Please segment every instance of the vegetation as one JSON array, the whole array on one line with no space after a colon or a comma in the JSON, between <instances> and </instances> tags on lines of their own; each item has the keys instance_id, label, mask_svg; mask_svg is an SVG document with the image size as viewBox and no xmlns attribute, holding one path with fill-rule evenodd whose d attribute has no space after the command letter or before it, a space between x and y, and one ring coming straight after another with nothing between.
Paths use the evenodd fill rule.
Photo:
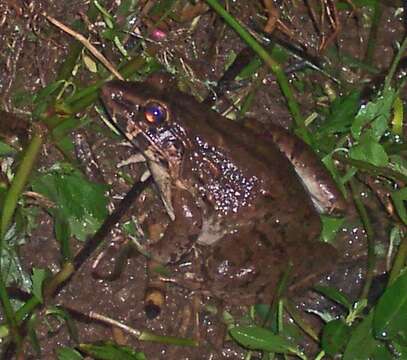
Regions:
<instances>
[{"instance_id":1,"label":"vegetation","mask_svg":"<svg viewBox=\"0 0 407 360\"><path fill-rule=\"evenodd\" d=\"M262 81L272 74L277 81L293 121L292 130L312 147L331 172L348 202L354 204L366 236L367 264L359 297L355 300L341 290L328 286L316 286L315 291L336 305L341 311L317 313L324 324L320 333L304 320L292 301L284 296L284 278L273 304L253 306L245 317L240 319L224 314L230 337L246 350L246 360L260 350L264 359L272 359L278 354L306 359L313 355L303 352L304 338L312 339L318 349L316 359L339 357L346 359L407 359L407 274L405 270L407 251L406 233L407 211L405 207L407 172L404 120L405 75L403 69L407 39L393 44L397 50L389 68L382 77L382 69L375 64L380 20L384 5L379 0L323 1L311 11L329 17L319 28L321 37L317 54L312 56L293 47L302 41L288 31L292 44L276 36L253 31L230 14L235 12L231 1L228 12L217 0L209 0L193 5L184 1L160 0L147 9L141 1L123 0L115 7L106 2L93 0L83 21L63 25L48 14L40 14L49 21L48 31L66 31L74 39L55 80L34 94L13 93L13 106L31 109L31 137L22 150L6 141L0 142L3 181L0 188L1 213L0 226L0 296L5 320L0 329L5 349L14 349L18 358L24 358L28 343L40 357L41 347L35 330L44 319L54 318L67 325L71 338L78 346L58 349L58 359L82 359L88 356L98 359L147 359L148 355L125 346L114 345L110 339L100 344L79 344L71 309L52 305L56 295L86 260L90 257L115 224L148 184L137 184L113 213L108 215L108 187L87 179L73 154L75 146L72 134L79 129L91 129L104 136L119 138L100 123L96 126L94 108L102 117L106 117L98 101L98 91L107 80L117 77L137 81L158 70L170 72L186 88L202 99L204 91L215 88L213 83L198 78L177 50L161 45L171 38L171 28L187 24L191 32L201 16L213 10L236 32L245 44L253 50L243 66L232 80L242 85L243 90L235 93L230 117L243 122L257 95ZM61 267L58 272L34 268L31 274L24 272L18 250L29 240L42 208L52 217L54 234L60 249ZM370 33L363 58L344 52L338 45L339 38L347 29L341 23L349 13L367 22ZM164 336L125 327L125 331L139 340L185 346L198 346L194 340ZM376 200L376 208L389 228L386 243L379 242L363 192ZM333 241L337 232L344 227L353 228L348 219L324 216L323 240ZM379 261L386 261L388 276L379 297L370 299ZM50 164L40 158L45 144L52 145L59 155ZM304 65L292 79L285 70L298 57ZM228 60L222 69L227 70L239 56L233 49L222 56ZM88 38L100 40L109 57L107 61ZM288 15L284 6L276 16L277 31ZM272 20L273 6L264 1L268 16L263 22ZM24 300L15 298L12 289L17 288L27 295ZM302 108L310 91L312 107ZM85 315L93 320L110 322L90 313ZM90 33L87 25L96 21L100 24ZM141 33L142 25L138 19L144 16L147 29ZM80 251L76 252L77 240L82 242ZM121 180L132 183L124 173ZM321 79L316 86L313 75ZM123 230L130 234L132 225Z\"/></svg>"}]
</instances>

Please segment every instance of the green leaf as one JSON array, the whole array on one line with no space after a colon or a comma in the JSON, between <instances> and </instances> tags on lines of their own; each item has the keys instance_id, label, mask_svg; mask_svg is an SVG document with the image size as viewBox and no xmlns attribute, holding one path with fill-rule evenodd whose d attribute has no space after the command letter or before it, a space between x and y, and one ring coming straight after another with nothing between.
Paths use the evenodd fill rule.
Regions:
<instances>
[{"instance_id":1,"label":"green leaf","mask_svg":"<svg viewBox=\"0 0 407 360\"><path fill-rule=\"evenodd\" d=\"M389 160L386 152L383 146L376 141L373 137L367 135L362 138L358 145L353 146L349 151L349 155L352 159L367 162L372 164L376 166L386 166Z\"/></svg>"},{"instance_id":2,"label":"green leaf","mask_svg":"<svg viewBox=\"0 0 407 360\"><path fill-rule=\"evenodd\" d=\"M394 114L392 120L392 130L393 134L398 134L396 135L402 136L403 132L403 128L404 110L403 102L399 96L397 96L394 102L393 106L393 110Z\"/></svg>"},{"instance_id":3,"label":"green leaf","mask_svg":"<svg viewBox=\"0 0 407 360\"><path fill-rule=\"evenodd\" d=\"M391 353L387 349L384 343L375 339L372 334L373 311L371 311L369 315L360 323L356 327L352 329L351 337L347 345L343 356L343 360L366 360L377 359L384 360L393 358Z\"/></svg>"},{"instance_id":4,"label":"green leaf","mask_svg":"<svg viewBox=\"0 0 407 360\"><path fill-rule=\"evenodd\" d=\"M59 80L57 81L49 84L45 87L36 93L33 100L34 104L38 104L38 103L47 99L54 93L58 91L60 87L64 82L64 80Z\"/></svg>"},{"instance_id":5,"label":"green leaf","mask_svg":"<svg viewBox=\"0 0 407 360\"><path fill-rule=\"evenodd\" d=\"M390 246L399 246L401 242L404 237L404 234L401 225L395 225L390 231Z\"/></svg>"},{"instance_id":6,"label":"green leaf","mask_svg":"<svg viewBox=\"0 0 407 360\"><path fill-rule=\"evenodd\" d=\"M65 80L59 80L48 85L37 93L34 97L33 101L36 106L33 111L33 117L38 118L44 113L46 109L49 105L53 98L55 97L51 95L57 95L57 92L60 91Z\"/></svg>"},{"instance_id":7,"label":"green leaf","mask_svg":"<svg viewBox=\"0 0 407 360\"><path fill-rule=\"evenodd\" d=\"M254 307L255 313L263 320L265 320L269 318L270 316L271 306L268 304L255 304Z\"/></svg>"},{"instance_id":8,"label":"green leaf","mask_svg":"<svg viewBox=\"0 0 407 360\"><path fill-rule=\"evenodd\" d=\"M338 354L342 353L349 339L351 333L351 329L341 320L334 320L329 322L325 325L323 329L321 342L323 350L329 355L333 357Z\"/></svg>"},{"instance_id":9,"label":"green leaf","mask_svg":"<svg viewBox=\"0 0 407 360\"><path fill-rule=\"evenodd\" d=\"M12 147L5 143L1 141L0 142L0 156L7 156L16 154L16 150Z\"/></svg>"},{"instance_id":10,"label":"green leaf","mask_svg":"<svg viewBox=\"0 0 407 360\"><path fill-rule=\"evenodd\" d=\"M19 251L19 246L25 242L24 238L20 232L18 232L16 226L12 226L6 234L1 258L1 268L3 279L5 279L6 284L13 284L13 286L17 286L24 290L28 292L30 291L32 287L31 278L29 274L25 272L20 260Z\"/></svg>"},{"instance_id":11,"label":"green leaf","mask_svg":"<svg viewBox=\"0 0 407 360\"><path fill-rule=\"evenodd\" d=\"M41 357L41 347L35 330L39 322L39 319L36 314L33 314L30 318L27 324L27 329L28 337L30 341L31 345L38 356L40 359Z\"/></svg>"},{"instance_id":12,"label":"green leaf","mask_svg":"<svg viewBox=\"0 0 407 360\"><path fill-rule=\"evenodd\" d=\"M96 7L101 13L103 17L104 21L108 28L112 29L113 27L114 29L114 20L112 16L109 13L98 1L94 0L94 4Z\"/></svg>"},{"instance_id":13,"label":"green leaf","mask_svg":"<svg viewBox=\"0 0 407 360\"><path fill-rule=\"evenodd\" d=\"M321 215L322 225L321 238L322 238L324 242L329 242L329 243L333 241L338 231L342 226L345 220L344 218L332 217L334 216Z\"/></svg>"},{"instance_id":14,"label":"green leaf","mask_svg":"<svg viewBox=\"0 0 407 360\"><path fill-rule=\"evenodd\" d=\"M341 305L350 310L352 308L352 304L350 300L348 299L347 295L340 290L336 289L332 287L318 285L313 288L317 291L322 294L329 299L336 302Z\"/></svg>"},{"instance_id":15,"label":"green leaf","mask_svg":"<svg viewBox=\"0 0 407 360\"><path fill-rule=\"evenodd\" d=\"M330 109L329 115L326 120L318 130L319 136L326 136L327 134L348 132L348 131L357 112L359 107L361 91L355 90L344 96L336 98L333 102Z\"/></svg>"},{"instance_id":16,"label":"green leaf","mask_svg":"<svg viewBox=\"0 0 407 360\"><path fill-rule=\"evenodd\" d=\"M109 360L118 360L116 359L125 360L146 360L145 355L130 348L125 346L121 346L111 343L107 342L103 344L80 344L79 346L80 350L84 352L88 355L96 359Z\"/></svg>"},{"instance_id":17,"label":"green leaf","mask_svg":"<svg viewBox=\"0 0 407 360\"><path fill-rule=\"evenodd\" d=\"M58 360L82 360L84 359L82 355L76 350L71 348L65 347L57 349L57 356Z\"/></svg>"},{"instance_id":18,"label":"green leaf","mask_svg":"<svg viewBox=\"0 0 407 360\"><path fill-rule=\"evenodd\" d=\"M68 220L62 215L59 212L54 215L54 230L56 238L59 241L62 255L64 260L72 260L72 253L70 245L70 239L71 233L69 224Z\"/></svg>"},{"instance_id":19,"label":"green leaf","mask_svg":"<svg viewBox=\"0 0 407 360\"><path fill-rule=\"evenodd\" d=\"M84 53L82 54L82 58L86 68L92 73L97 73L98 71L97 65L95 61L89 56Z\"/></svg>"},{"instance_id":20,"label":"green leaf","mask_svg":"<svg viewBox=\"0 0 407 360\"><path fill-rule=\"evenodd\" d=\"M394 346L395 351L397 354L397 359L400 360L407 360L407 346L403 346L394 342L392 344L393 348Z\"/></svg>"},{"instance_id":21,"label":"green leaf","mask_svg":"<svg viewBox=\"0 0 407 360\"><path fill-rule=\"evenodd\" d=\"M293 354L298 353L294 345L281 336L277 335L270 331L261 327L255 326L236 326L229 330L231 337L244 347L253 350L259 350L269 352L281 353L288 354Z\"/></svg>"},{"instance_id":22,"label":"green leaf","mask_svg":"<svg viewBox=\"0 0 407 360\"><path fill-rule=\"evenodd\" d=\"M104 39L111 41L113 41L116 36L117 36L118 32L118 30L114 29L110 29L108 28L102 32L101 35Z\"/></svg>"},{"instance_id":23,"label":"green leaf","mask_svg":"<svg viewBox=\"0 0 407 360\"><path fill-rule=\"evenodd\" d=\"M45 315L54 317L60 321L65 322L68 329L69 334L75 343L79 342L78 332L77 327L69 312L63 308L61 307L54 306L52 307L47 308Z\"/></svg>"},{"instance_id":24,"label":"green leaf","mask_svg":"<svg viewBox=\"0 0 407 360\"><path fill-rule=\"evenodd\" d=\"M407 176L407 160L403 157L397 154L395 154L389 156L390 163L388 165L389 168L402 174L405 176Z\"/></svg>"},{"instance_id":25,"label":"green leaf","mask_svg":"<svg viewBox=\"0 0 407 360\"><path fill-rule=\"evenodd\" d=\"M348 324L352 324L358 319L362 317L362 315L366 308L368 304L367 299L363 298L361 298L353 304L352 309L350 309L349 313L346 319L346 323Z\"/></svg>"},{"instance_id":26,"label":"green leaf","mask_svg":"<svg viewBox=\"0 0 407 360\"><path fill-rule=\"evenodd\" d=\"M33 268L32 283L32 291L33 293L40 302L43 303L42 289L44 280L50 275L50 272L44 269Z\"/></svg>"},{"instance_id":27,"label":"green leaf","mask_svg":"<svg viewBox=\"0 0 407 360\"><path fill-rule=\"evenodd\" d=\"M246 79L254 75L258 69L262 66L263 63L261 59L257 57L254 57L240 72L235 78L239 81L243 79Z\"/></svg>"},{"instance_id":28,"label":"green leaf","mask_svg":"<svg viewBox=\"0 0 407 360\"><path fill-rule=\"evenodd\" d=\"M85 115L79 118L75 116L70 117L66 117L63 122L54 127L51 133L52 134L52 138L56 145L64 151L68 153L74 151L74 146L71 135L72 131L79 128L84 126L90 122L90 118Z\"/></svg>"},{"instance_id":29,"label":"green leaf","mask_svg":"<svg viewBox=\"0 0 407 360\"><path fill-rule=\"evenodd\" d=\"M367 7L374 8L377 1L381 1L379 0L352 0L352 4L358 8L365 7ZM339 11L340 10L352 10L352 7L348 1L339 1L336 5Z\"/></svg>"},{"instance_id":30,"label":"green leaf","mask_svg":"<svg viewBox=\"0 0 407 360\"><path fill-rule=\"evenodd\" d=\"M374 310L374 317L373 324L375 336L378 338L388 340L395 340L402 345L407 346L407 272L405 272L398 277L392 285L388 288L386 290L379 300L377 305Z\"/></svg>"},{"instance_id":31,"label":"green leaf","mask_svg":"<svg viewBox=\"0 0 407 360\"><path fill-rule=\"evenodd\" d=\"M32 91L32 90L27 89L27 90L22 89L18 90L16 88L11 95L12 97L12 102L15 108L22 108L25 106L32 105L34 100L34 96L35 96Z\"/></svg>"},{"instance_id":32,"label":"green leaf","mask_svg":"<svg viewBox=\"0 0 407 360\"><path fill-rule=\"evenodd\" d=\"M391 197L392 199L397 212L400 218L403 222L405 224L407 224L407 212L404 201L407 201L407 187L405 187L397 191L395 191L391 193Z\"/></svg>"},{"instance_id":33,"label":"green leaf","mask_svg":"<svg viewBox=\"0 0 407 360\"><path fill-rule=\"evenodd\" d=\"M366 105L361 107L352 124L351 129L352 134L355 139L359 140L363 129L370 123L369 131L371 136L372 136L378 141L383 136L384 132L388 127L388 124L391 114L392 107L397 94L395 90L389 88L384 90L382 95Z\"/></svg>"},{"instance_id":34,"label":"green leaf","mask_svg":"<svg viewBox=\"0 0 407 360\"><path fill-rule=\"evenodd\" d=\"M105 194L108 187L104 185L92 183L86 180L80 172L68 166L58 167L38 178L32 184L33 190L42 194L55 203L56 207L49 210L52 215L60 222L66 222L68 225L69 234L62 233L57 229L60 237L69 236L74 236L78 239L83 241L89 235L94 233L99 227L107 215L107 201Z\"/></svg>"}]
</instances>

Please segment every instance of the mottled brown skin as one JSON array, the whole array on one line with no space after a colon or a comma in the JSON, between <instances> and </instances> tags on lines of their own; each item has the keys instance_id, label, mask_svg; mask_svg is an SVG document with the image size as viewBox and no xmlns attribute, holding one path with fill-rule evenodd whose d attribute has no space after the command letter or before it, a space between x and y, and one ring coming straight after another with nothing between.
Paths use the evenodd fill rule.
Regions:
<instances>
[{"instance_id":1,"label":"mottled brown skin","mask_svg":"<svg viewBox=\"0 0 407 360\"><path fill-rule=\"evenodd\" d=\"M115 81L107 83L102 89L101 97L116 127L151 161L159 163L168 171L171 193L165 195L172 204L175 214L175 220L171 222L162 238L151 250L155 258L164 264L176 262L191 249L194 244L210 245L210 253L206 262L206 270L212 292L241 302L263 292L267 288L273 288L282 273L289 263L293 264L293 277L303 273L315 273L327 269L326 264L334 262L335 252L332 246L314 241L320 232L320 219L292 165L274 143L223 117L199 103L191 96L180 92L160 75L152 77L143 83ZM146 109L152 104L158 104L165 109L165 120L155 126L146 116Z\"/></svg>"}]
</instances>

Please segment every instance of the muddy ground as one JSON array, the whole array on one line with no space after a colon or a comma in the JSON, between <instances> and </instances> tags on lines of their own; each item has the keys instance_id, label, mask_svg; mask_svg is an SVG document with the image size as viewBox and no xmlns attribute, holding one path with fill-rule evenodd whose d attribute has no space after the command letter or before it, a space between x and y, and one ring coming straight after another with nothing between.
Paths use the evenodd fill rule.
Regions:
<instances>
[{"instance_id":1,"label":"muddy ground","mask_svg":"<svg viewBox=\"0 0 407 360\"><path fill-rule=\"evenodd\" d=\"M159 317L153 320L146 318L143 301L146 279L146 259L140 255L131 256L119 277L111 281L100 279L92 275L93 254L48 305L62 305L70 310L77 326L79 343L114 340L143 351L148 359L243 359L246 352L230 340L224 341L225 329L221 319L222 301L172 285L167 288L166 303ZM89 22L85 15L88 5L86 1L38 1L0 0L0 67L0 108L8 114L14 114L29 123L38 122L32 115L33 105L29 97L56 79L63 60L67 57L72 38L54 27L42 16L44 12L68 25L77 20L86 24L91 42L102 50L104 39L100 37L101 17ZM193 12L187 12L183 21L164 20L159 27L165 35L164 41L145 45L158 60L184 77L187 70L193 73L195 95L202 100L209 94L206 84L220 80L231 52L239 53L245 46L235 32L225 25L213 11L203 8L197 18ZM287 41L303 45L313 57L321 59L333 48L340 53L347 53L360 60L364 56L370 27L370 9L359 7L355 15L349 10L340 10L339 15L340 28L337 36L323 53L318 51L322 39L311 22L309 12L303 2L296 1L293 7L288 0L281 8L282 18L293 32L291 39L277 30L277 34ZM110 209L116 206L132 184L118 175L117 165L135 152L120 137L111 135L92 106L77 115L89 114L89 122L72 132L71 139L79 133L86 137L100 165L101 175L96 181L109 184ZM341 260L334 270L322 279L324 283L346 291L352 298L356 298L363 283L366 251L365 236L351 203L345 224L336 239L342 255ZM33 268L47 268L54 272L60 268L61 256L59 245L55 238L52 216L40 205L33 221L35 226L23 236L24 244L17 247L23 270L30 275ZM291 125L291 117L275 79L270 76L258 86L255 98L246 116L266 124L271 121L286 127ZM383 5L372 63L385 74L395 52L395 43L402 39L404 31L401 13L396 13L396 7ZM138 329L145 329L165 335L198 338L199 347L179 347L139 341L125 334L85 317L91 311L100 313ZM65 324L51 319L49 324L42 320L37 327L38 344L42 352L38 355L28 341L26 358L55 359L58 347L77 345ZM154 189L150 187L122 217L121 224L132 217L149 219L144 224L148 231L153 231L158 222L160 231L166 222L165 212ZM228 3L230 11L250 28L259 29L266 16L262 2L241 0ZM290 74L291 81L306 77L305 85L310 90L297 94L302 113L306 116L316 107L318 100L312 90L313 86L328 80L317 72L308 72L305 76L302 72ZM125 236L119 230L120 224L110 234L101 248L112 250L101 260L98 272L109 272ZM66 160L49 137L44 143L39 160L33 172L33 178L57 162ZM134 31L147 38L152 36L152 25L157 19L145 12L150 2L140 1L134 15ZM299 309L330 310L334 312L339 310L311 291L298 294L293 300ZM389 224L377 200L366 195L369 208L374 209L372 217L377 239L386 242ZM78 61L80 65L75 82L79 87L90 84L101 76L88 71L81 56ZM359 73L330 61L329 65L339 77L347 77L349 84L359 82ZM230 106L230 98L240 97L250 85L230 90L216 105L221 112ZM121 167L133 180L139 179L145 170L144 164ZM105 46L104 53L114 64L120 56L111 46ZM131 35L126 39L128 48L139 47L139 37ZM315 353L316 347L308 338L301 342L308 353ZM106 1L103 6L115 15L118 2ZM246 312L243 307L226 308L237 318ZM385 271L383 261L378 261L377 274ZM25 200L20 206L35 207L36 203ZM11 115L4 115L7 125L16 120ZM73 247L77 251L83 244L73 239ZM314 316L306 315L315 324L319 323ZM324 31L330 33L333 29L327 24ZM194 311L198 311L198 321L194 316ZM44 320L44 311L38 313ZM118 22L127 21L118 17Z\"/></svg>"}]
</instances>

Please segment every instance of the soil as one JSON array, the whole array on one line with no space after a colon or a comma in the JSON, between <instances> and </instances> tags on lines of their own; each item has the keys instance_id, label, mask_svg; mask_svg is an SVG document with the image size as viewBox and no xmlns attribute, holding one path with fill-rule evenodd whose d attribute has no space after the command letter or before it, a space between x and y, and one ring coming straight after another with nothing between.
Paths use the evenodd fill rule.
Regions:
<instances>
[{"instance_id":1,"label":"soil","mask_svg":"<svg viewBox=\"0 0 407 360\"><path fill-rule=\"evenodd\" d=\"M223 342L225 327L221 319L222 301L172 285L167 287L165 304L159 317L151 320L146 317L143 303L146 280L146 259L141 255L131 256L117 279L111 281L95 278L92 268L96 255L92 255L48 305L57 305L68 309L74 319L79 343L113 340L143 351L148 359L243 359L246 352L230 340ZM73 40L68 36L49 24L40 13L44 12L66 24L70 24L75 20L86 21L87 1L0 0L0 108L32 123L36 121L31 115L33 107L30 96L54 80ZM163 42L146 46L162 62L169 61L168 68L175 68L180 79L186 79L186 69L193 73L192 89L197 98L204 99L209 93L207 84L219 80L223 73L231 51L237 53L246 47L239 37L210 10L203 10L200 17L177 22L170 20L162 22L160 27L167 35ZM98 180L110 184L111 209L117 204L131 186L118 175L117 165L135 152L121 138L112 136L93 109L88 109L91 124L78 130L90 144L101 170ZM355 299L359 293L365 271L366 239L355 212L350 206L345 226L336 239L343 254L343 258L333 272L323 278L321 282L343 290ZM55 273L61 266L61 254L53 229L53 220L47 212L40 210L35 219L35 227L18 250L24 271L29 274L33 268L47 268ZM291 117L275 79L269 77L258 85L254 102L246 116L266 124L272 121L286 127L291 126ZM57 349L64 346L75 346L77 342L65 323L46 316L43 309L38 313L42 320L38 322L37 333L40 356L27 341L27 359L55 359ZM365 52L369 28L369 11L364 9L354 17L349 10L340 12L341 29L331 47L360 59ZM404 32L402 14L395 15L395 8L384 4L378 32L376 49L372 63L385 74L395 52L395 43L401 40ZM304 45L312 56L325 59L318 51L321 39L311 21L304 3L296 1L297 7L284 6L281 11L293 32L293 40L281 34L286 41ZM140 341L86 316L92 311L104 315L140 330L147 330L163 335L199 338L199 347L180 347ZM168 221L159 198L153 188L149 188L122 217L121 224L133 216L144 221L145 232L153 232L157 222L162 229ZM319 73L300 72L290 75L292 81L307 78L306 89L297 96L304 116L309 115L318 104L312 89L315 84L329 81ZM258 14L264 15L261 1L240 0L229 3L230 12L249 27L255 27L263 21ZM111 249L99 264L101 273L110 272L125 237L117 225L98 252ZM342 310L310 291L299 294L292 300L300 310L306 310L338 312ZM33 176L64 159L51 139L44 146ZM350 85L357 83L360 74L349 68L329 63L337 77L346 77ZM216 105L221 110L229 108L234 99L247 92L250 86L244 86L226 94ZM384 216L376 216L374 226L378 240L385 243L389 225ZM139 180L145 170L145 165L137 164L121 167L134 181ZM83 85L89 84L92 79L80 58L78 82ZM98 23L90 32L90 40L100 48L103 41L98 35ZM148 21L137 19L140 31L146 36L155 18ZM373 213L384 213L376 199L372 197L366 199ZM304 348L310 355L316 351L315 344L308 340L303 341ZM227 309L237 318L246 311L244 307ZM115 1L106 1L104 7L115 14ZM113 61L119 56L112 50L106 49L106 54ZM317 326L321 325L316 316L304 315ZM382 261L377 264L377 274L385 271ZM73 240L73 248L79 250L83 243ZM193 313L196 309L200 318L196 324ZM328 33L333 30L326 24L324 31ZM140 1L138 6L145 6L146 2ZM217 306L217 312L210 311ZM203 306L195 306L198 301Z\"/></svg>"}]
</instances>

